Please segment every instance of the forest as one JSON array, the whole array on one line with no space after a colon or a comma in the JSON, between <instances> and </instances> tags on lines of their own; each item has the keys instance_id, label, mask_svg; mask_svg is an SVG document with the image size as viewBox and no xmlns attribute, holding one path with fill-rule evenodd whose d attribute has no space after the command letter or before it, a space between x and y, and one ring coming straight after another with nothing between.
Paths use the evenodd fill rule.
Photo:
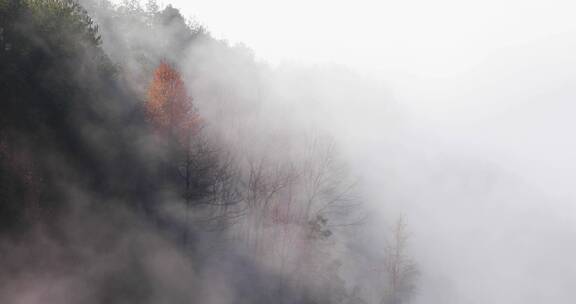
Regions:
<instances>
[{"instance_id":1,"label":"forest","mask_svg":"<svg viewBox=\"0 0 576 304\"><path fill-rule=\"evenodd\" d=\"M152 0L143 5L136 1L113 3L103 0L0 0L0 303L219 303L357 303L394 304L409 303L417 291L419 269L409 250L410 230L402 216L388 226L386 247L378 254L367 250L362 231L371 221L369 209L365 207L360 181L347 162L337 140L311 115L295 114L315 105L293 100L314 99L314 94L281 83L299 75L284 74L257 60L249 48L213 38L207 28L183 16L176 7L158 5Z\"/></svg>"}]
</instances>

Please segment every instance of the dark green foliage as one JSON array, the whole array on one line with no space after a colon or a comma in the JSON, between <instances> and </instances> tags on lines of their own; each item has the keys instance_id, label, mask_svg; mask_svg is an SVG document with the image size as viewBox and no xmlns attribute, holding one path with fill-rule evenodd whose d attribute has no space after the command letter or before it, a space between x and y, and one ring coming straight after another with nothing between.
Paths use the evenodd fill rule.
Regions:
<instances>
[{"instance_id":1,"label":"dark green foliage","mask_svg":"<svg viewBox=\"0 0 576 304\"><path fill-rule=\"evenodd\" d=\"M103 51L97 27L88 14L77 2L70 0L1 0L0 5L0 110L0 232L30 227L39 222L57 223L56 217L79 203L70 201L70 195L76 191L88 193L89 199L80 203L91 208L106 207L104 202L115 201L114 207L127 207L153 219L154 223L170 230L184 230L184 226L161 218L157 212L161 205L163 189L175 189L184 194L186 200L204 201L205 196L214 196L211 183L222 183L223 172L210 152L203 152L192 160L197 168L190 183L202 186L193 192L182 190L181 164L165 158L179 152L149 153L151 133L142 106L143 97L123 87L122 80L130 71L119 71ZM169 41L166 48L175 49L174 42L189 44L200 32L197 28L190 28L176 9L169 7L150 16L136 8L124 12L136 18L141 14L157 23L171 26L178 39ZM168 175L164 174L167 164L174 167ZM143 53L148 56L154 52L144 48Z\"/></svg>"},{"instance_id":2,"label":"dark green foliage","mask_svg":"<svg viewBox=\"0 0 576 304\"><path fill-rule=\"evenodd\" d=\"M0 180L5 180L1 192L0 216L3 220L0 229L26 224L24 216L34 204L37 217L57 207L63 195L62 187L74 186L101 187L106 183L105 169L113 157L120 157L123 139L114 128L118 128L119 116L123 114L112 102L124 95L116 83L114 66L101 49L97 28L85 11L75 2L67 0L4 0L0 6L0 30L2 34L0 48L0 140L3 144ZM87 134L96 134L102 137L104 145L117 144L116 151L103 152L102 146L98 150L96 139Z\"/></svg>"}]
</instances>

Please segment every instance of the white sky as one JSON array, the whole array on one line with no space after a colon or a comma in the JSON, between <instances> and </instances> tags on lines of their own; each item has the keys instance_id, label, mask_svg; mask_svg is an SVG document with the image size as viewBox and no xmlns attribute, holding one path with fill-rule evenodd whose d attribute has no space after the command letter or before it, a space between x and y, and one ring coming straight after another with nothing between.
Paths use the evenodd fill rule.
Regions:
<instances>
[{"instance_id":1,"label":"white sky","mask_svg":"<svg viewBox=\"0 0 576 304\"><path fill-rule=\"evenodd\" d=\"M241 41L254 49L259 57L272 62L288 61L307 62L334 62L364 69L395 71L406 73L442 75L459 71L477 63L493 52L503 48L532 41L553 35L576 31L576 5L574 1L558 0L488 0L476 1L454 0L426 0L380 1L360 0L350 1L328 0L295 0L287 1L253 0L233 1L221 0L165 0L182 10L185 15L193 17L207 26L215 36L235 42Z\"/></svg>"}]
</instances>

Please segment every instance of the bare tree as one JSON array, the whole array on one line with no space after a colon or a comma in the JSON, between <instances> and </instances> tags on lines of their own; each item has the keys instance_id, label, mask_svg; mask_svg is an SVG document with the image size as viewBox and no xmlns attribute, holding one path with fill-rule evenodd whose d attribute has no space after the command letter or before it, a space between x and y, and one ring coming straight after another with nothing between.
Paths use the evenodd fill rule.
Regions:
<instances>
[{"instance_id":1,"label":"bare tree","mask_svg":"<svg viewBox=\"0 0 576 304\"><path fill-rule=\"evenodd\" d=\"M416 290L416 284L419 272L416 264L407 252L407 245L409 237L404 217L400 216L396 222L391 232L391 238L387 245L384 266L385 282L384 295L381 300L381 304L398 304L407 303L412 297Z\"/></svg>"}]
</instances>

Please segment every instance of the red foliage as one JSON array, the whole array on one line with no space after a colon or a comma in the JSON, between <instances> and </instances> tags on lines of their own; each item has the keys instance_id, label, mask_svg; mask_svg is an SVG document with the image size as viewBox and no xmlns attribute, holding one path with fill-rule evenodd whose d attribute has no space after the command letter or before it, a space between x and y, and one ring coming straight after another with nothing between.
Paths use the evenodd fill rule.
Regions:
<instances>
[{"instance_id":1,"label":"red foliage","mask_svg":"<svg viewBox=\"0 0 576 304\"><path fill-rule=\"evenodd\" d=\"M177 137L178 140L182 141L199 129L199 121L198 116L193 107L192 98L188 96L184 83L181 78L180 74L166 62L161 62L154 72L153 80L148 89L148 98L146 104L147 115L152 124L161 132L170 134Z\"/></svg>"}]
</instances>

